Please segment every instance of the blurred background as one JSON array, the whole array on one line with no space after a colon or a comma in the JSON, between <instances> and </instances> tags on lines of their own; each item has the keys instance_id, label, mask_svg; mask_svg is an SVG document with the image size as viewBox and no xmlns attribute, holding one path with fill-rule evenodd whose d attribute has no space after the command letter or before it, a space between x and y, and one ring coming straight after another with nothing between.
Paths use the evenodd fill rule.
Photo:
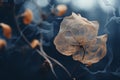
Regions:
<instances>
[{"instance_id":1,"label":"blurred background","mask_svg":"<svg viewBox=\"0 0 120 80\"><path fill-rule=\"evenodd\" d=\"M7 24L11 27L12 31L12 36L9 40L5 37L4 37L2 28L0 28L0 39L6 40L7 44L8 45L0 49L0 80L120 80L120 41L120 35L119 37L120 31L120 0L0 0L0 23L4 23ZM62 21L65 16L70 16L72 12L78 13L89 20L94 21L98 21L100 25L98 35L103 35L101 34L107 33L108 35L107 48L107 55L101 60L97 63L92 65L92 66L87 67L81 63L73 60L71 56L69 57L60 54L56 49L54 43L53 45L53 41L59 30L61 21ZM50 68L48 63L45 61L43 57L39 55L36 51L29 46L21 35L19 31L17 26L19 26L21 30L28 40L31 43L33 39L37 39L37 40L41 39L40 35L42 34L43 38L43 46L44 50L48 55L57 60L66 67L71 74L70 78L63 69L55 63L53 61L52 63L55 69L56 75L57 73L57 78L54 76ZM23 17L19 17L26 9L30 9L31 10L33 15L32 18L33 18L31 23L30 24L26 24L22 21ZM60 10L56 7L61 4L67 5L67 9L64 13L60 15ZM15 18L18 17L17 19Z\"/></svg>"}]
</instances>

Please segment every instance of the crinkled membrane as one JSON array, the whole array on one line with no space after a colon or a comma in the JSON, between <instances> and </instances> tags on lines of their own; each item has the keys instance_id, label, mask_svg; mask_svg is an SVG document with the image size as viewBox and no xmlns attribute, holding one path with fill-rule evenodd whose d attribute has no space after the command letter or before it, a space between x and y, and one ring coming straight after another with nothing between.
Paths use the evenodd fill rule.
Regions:
<instances>
[{"instance_id":1,"label":"crinkled membrane","mask_svg":"<svg viewBox=\"0 0 120 80\"><path fill-rule=\"evenodd\" d=\"M107 36L106 34L99 36L97 36L99 27L99 23L96 21L90 21L85 18L83 18L79 13L78 15L74 13L72 13L72 15L68 17L65 17L61 23L59 32L57 36L55 38L54 43L56 47L57 50L62 54L68 56L72 56L73 59L81 62L84 64L88 65L92 65L91 64L99 62L106 54L106 46Z\"/></svg>"}]
</instances>

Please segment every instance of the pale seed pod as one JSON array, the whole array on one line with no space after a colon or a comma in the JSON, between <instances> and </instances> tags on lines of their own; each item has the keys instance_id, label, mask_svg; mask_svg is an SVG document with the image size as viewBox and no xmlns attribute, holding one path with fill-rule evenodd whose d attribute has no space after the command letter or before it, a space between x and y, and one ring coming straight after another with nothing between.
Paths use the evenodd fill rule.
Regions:
<instances>
[{"instance_id":1,"label":"pale seed pod","mask_svg":"<svg viewBox=\"0 0 120 80\"><path fill-rule=\"evenodd\" d=\"M25 12L20 16L23 16L23 23L27 25L31 23L33 19L33 14L31 10L30 9L26 9Z\"/></svg>"},{"instance_id":2,"label":"pale seed pod","mask_svg":"<svg viewBox=\"0 0 120 80\"><path fill-rule=\"evenodd\" d=\"M35 39L30 43L32 44L30 44L33 49L37 47L38 46L40 46L40 44L39 40Z\"/></svg>"},{"instance_id":3,"label":"pale seed pod","mask_svg":"<svg viewBox=\"0 0 120 80\"><path fill-rule=\"evenodd\" d=\"M7 38L10 39L12 35L12 30L10 26L4 23L0 23L0 27L1 26L3 31L3 35Z\"/></svg>"}]
</instances>

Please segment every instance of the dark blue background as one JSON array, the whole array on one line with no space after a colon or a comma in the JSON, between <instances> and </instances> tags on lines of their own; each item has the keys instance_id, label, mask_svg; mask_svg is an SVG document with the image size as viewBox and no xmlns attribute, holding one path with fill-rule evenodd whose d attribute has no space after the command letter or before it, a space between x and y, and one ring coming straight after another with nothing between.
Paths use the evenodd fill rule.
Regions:
<instances>
[{"instance_id":1,"label":"dark blue background","mask_svg":"<svg viewBox=\"0 0 120 80\"><path fill-rule=\"evenodd\" d=\"M8 46L5 50L1 50L0 53L0 80L70 80L73 78L76 78L76 80L120 80L120 75L119 71L120 65L120 35L119 37L120 31L120 25L119 20L120 19L116 20L120 15L119 7L118 3L120 2L119 0L118 1L114 7L116 8L116 17L111 17L114 15L109 15L109 19L111 19L105 27L103 26L106 24L105 20L107 17L106 13L105 13L97 6L95 10L94 11L97 16L95 17L91 17L89 16L89 12L83 11L79 11L81 12L76 11L76 13L79 13L90 20L98 20L100 24L99 35L104 33L108 33L107 50L108 48L107 55L101 61L96 64L94 64L91 66L87 68L90 70L86 70L86 68L82 63L75 61L73 61L71 57L67 57L62 55L56 50L54 45L53 42L54 38L59 30L59 27L60 23L64 17L65 16L59 17L62 19L58 19L58 17L52 15L49 16L46 21L50 23L53 22L54 26L53 25L54 31L54 35L49 38L44 35L48 34L44 34L42 35L46 37L43 39L47 42L50 42L50 46L44 45L44 49L47 54L52 57L56 59L66 67L70 72L72 76L72 78L70 78L63 69L53 62L56 74L57 74L58 78L56 79L52 73L47 63L45 64L44 60L35 50L30 48L24 40L25 39L21 38L15 44L15 40L16 41L20 35L20 34L16 26L16 23L14 18L14 14L17 14L20 10L24 2L19 4L15 5L13 1L8 0L8 2L3 4L0 8L0 22L3 22L10 25L11 26L13 31L13 35L12 39L9 40L5 38L2 34L2 30L0 28L0 37L8 42ZM33 39L39 39L40 34L42 34L37 27L38 26L43 26L41 25L29 25L29 26L24 33L25 35L28 39L30 41ZM27 26L22 24L21 20L19 20L20 25L21 29L25 29L23 28ZM99 70L105 70L103 69L107 70L105 72L91 73L90 71L96 72ZM70 15L73 10L69 8L69 9L66 15ZM54 4L56 5L53 0L51 2L52 6ZM103 30L108 29L109 33ZM14 10L14 4L16 8L15 12ZM68 7L70 7L69 4Z\"/></svg>"}]
</instances>

